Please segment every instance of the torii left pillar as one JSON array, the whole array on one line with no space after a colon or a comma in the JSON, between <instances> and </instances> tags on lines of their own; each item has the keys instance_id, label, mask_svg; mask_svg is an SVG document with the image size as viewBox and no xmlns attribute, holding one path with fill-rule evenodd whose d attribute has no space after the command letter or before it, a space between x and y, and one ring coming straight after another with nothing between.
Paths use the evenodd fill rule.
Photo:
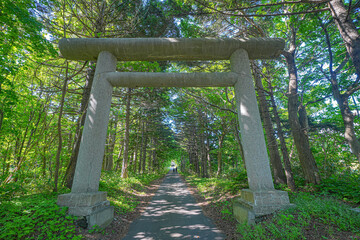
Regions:
<instances>
[{"instance_id":1,"label":"torii left pillar","mask_svg":"<svg viewBox=\"0 0 360 240\"><path fill-rule=\"evenodd\" d=\"M106 198L107 196L106 192L98 192L102 161L98 160L103 158L105 146L106 134L109 118L113 86L105 79L104 75L109 72L115 72L117 60L115 56L109 52L104 51L99 54L96 66L95 74L93 83L81 141L77 163L72 188L71 193L67 194L59 195L57 203L60 206L69 207L69 215L85 217L87 221L88 228L92 228L96 226L103 228L112 222L114 215L114 209Z\"/></svg>"}]
</instances>

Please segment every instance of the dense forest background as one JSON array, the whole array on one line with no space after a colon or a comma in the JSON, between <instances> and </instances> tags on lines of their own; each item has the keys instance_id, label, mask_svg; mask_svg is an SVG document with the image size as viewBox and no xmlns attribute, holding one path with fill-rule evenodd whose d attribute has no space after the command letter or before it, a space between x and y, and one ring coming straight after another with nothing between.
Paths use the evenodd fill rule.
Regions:
<instances>
[{"instance_id":1,"label":"dense forest background","mask_svg":"<svg viewBox=\"0 0 360 240\"><path fill-rule=\"evenodd\" d=\"M296 0L292 1L182 0L1 0L0 6L0 239L18 239L35 235L37 239L58 239L59 233L68 234L62 224L69 224L64 212L59 213L55 204L57 194L67 192L71 188L96 62L88 61L68 61L60 55L57 42L62 38L248 38L261 37L284 38L287 46L277 59L252 61L251 65L274 181L276 188L291 192L313 192L328 194L348 203L356 204L360 203L360 144L359 140L360 120L360 34L360 0ZM108 192L111 203L117 207L117 214L135 209L137 202L130 196L138 184L147 183L156 178L174 162L184 175L191 175L198 185L206 182L208 188L213 182L232 194L247 186L246 171L242 156L241 134L239 130L233 88L115 88L113 94L100 189ZM344 231L357 231L360 219L335 211L331 204L310 196L290 195L299 208L297 215L280 215L279 226L287 231L284 236L297 233L293 228L286 229L284 222L301 223L299 216L311 216L326 222L337 221ZM230 72L229 61L164 62L118 62L117 71L136 72ZM228 200L219 200L223 206L221 213L232 215ZM242 236L252 233L248 228L243 228ZM50 223L49 233L42 229ZM317 229L329 229L315 224ZM334 215L344 218L339 222Z\"/></svg>"},{"instance_id":2,"label":"dense forest background","mask_svg":"<svg viewBox=\"0 0 360 240\"><path fill-rule=\"evenodd\" d=\"M57 44L60 38L145 38L152 37L175 38L236 38L271 37L284 38L287 47L276 60L252 60L251 64L274 180L277 186L294 191L298 188L320 187L360 203L360 191L350 191L359 188L360 144L359 140L360 106L360 35L360 1L324 0L268 1L204 0L1 0L0 5L0 184L1 194L9 198L27 192L57 191L61 188L71 186L96 62L68 61L60 55ZM233 88L115 88L113 95L103 166L103 170L121 172L122 178L162 171L174 161L183 172L193 173L199 176L246 180L246 171L242 157L241 135L235 110ZM230 71L229 61L206 61L200 62L118 62L117 71L140 72L207 72Z\"/></svg>"},{"instance_id":3,"label":"dense forest background","mask_svg":"<svg viewBox=\"0 0 360 240\"><path fill-rule=\"evenodd\" d=\"M252 61L252 67L275 184L286 184L293 190L297 184L309 183L320 184L322 179L358 172L360 157L360 145L357 134L359 130L359 75L360 69L359 2L325 1L266 2L254 1L243 2L231 1L45 1L6 1L2 2L0 117L0 160L2 186L10 184L27 185L32 183L56 190L59 185L71 185L85 114L96 62L67 61L59 55L57 45L59 38L179 37L184 38L212 37L224 38L279 37L286 40L286 49L276 61ZM245 170L242 159L241 136L234 108L234 94L232 88L148 88L126 89L118 88L114 90L103 170L123 171L123 177L159 170L173 161L182 167L183 171L192 171L203 177L213 176L224 177L244 174ZM183 72L204 72L229 71L229 63L225 61L210 62L119 62L118 71Z\"/></svg>"}]
</instances>

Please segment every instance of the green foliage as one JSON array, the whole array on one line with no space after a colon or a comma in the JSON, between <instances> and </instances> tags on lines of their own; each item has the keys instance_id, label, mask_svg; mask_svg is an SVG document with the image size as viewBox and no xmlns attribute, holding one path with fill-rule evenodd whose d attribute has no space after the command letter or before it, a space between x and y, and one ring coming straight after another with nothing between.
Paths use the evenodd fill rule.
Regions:
<instances>
[{"instance_id":1,"label":"green foliage","mask_svg":"<svg viewBox=\"0 0 360 240\"><path fill-rule=\"evenodd\" d=\"M312 195L308 193L299 193L297 194L293 194L291 202L293 202L296 206L292 208L278 212L273 217L255 225L250 226L245 224L238 226L238 231L241 235L241 239L306 239L306 234L307 229L325 228L320 232L324 235L319 237L334 239L333 234L341 234L341 232L347 232L348 235L356 238L360 237L360 215L357 213L350 210L348 206L330 198L318 197Z\"/></svg>"},{"instance_id":2,"label":"green foliage","mask_svg":"<svg viewBox=\"0 0 360 240\"><path fill-rule=\"evenodd\" d=\"M24 194L27 192L25 188L18 182L12 182L8 184L4 184L0 185L0 201L8 201L12 199L16 194Z\"/></svg>"},{"instance_id":3,"label":"green foliage","mask_svg":"<svg viewBox=\"0 0 360 240\"><path fill-rule=\"evenodd\" d=\"M346 201L350 201L356 203L360 203L360 184L359 186L360 179L360 175L358 174L354 174L347 173L343 174L334 175L336 174L334 174L328 178L324 179L319 187L320 191L325 192L323 193L328 193L341 199Z\"/></svg>"},{"instance_id":4,"label":"green foliage","mask_svg":"<svg viewBox=\"0 0 360 240\"><path fill-rule=\"evenodd\" d=\"M14 198L8 202L1 198L0 211L0 239L61 239L81 239L82 237L76 235L75 228L73 223L75 219L74 217L66 216L66 208L59 208L56 204L57 195L37 194L16 198Z\"/></svg>"},{"instance_id":5,"label":"green foliage","mask_svg":"<svg viewBox=\"0 0 360 240\"><path fill-rule=\"evenodd\" d=\"M144 193L145 186L157 179L164 176L164 172L160 173L152 174L144 174L136 176L131 176L125 179L121 178L121 172L109 171L102 173L100 183L100 191L106 191L107 193L108 199L115 208L121 213L125 213L133 211L139 203L136 195L143 195Z\"/></svg>"}]
</instances>

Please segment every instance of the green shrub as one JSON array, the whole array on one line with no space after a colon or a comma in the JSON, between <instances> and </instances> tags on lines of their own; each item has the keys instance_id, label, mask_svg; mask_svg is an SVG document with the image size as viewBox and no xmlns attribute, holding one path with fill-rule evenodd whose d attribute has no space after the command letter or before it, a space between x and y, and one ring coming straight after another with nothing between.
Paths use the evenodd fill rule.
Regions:
<instances>
[{"instance_id":1,"label":"green shrub","mask_svg":"<svg viewBox=\"0 0 360 240\"><path fill-rule=\"evenodd\" d=\"M334 231L350 233L353 237L360 238L360 214L351 211L349 207L344 204L340 203L334 199L314 196L309 193L292 194L292 202L297 206L277 213L271 218L263 222L251 226L244 224L238 226L238 231L242 239L305 239L304 229L314 228L328 226L328 229L322 229L323 238L329 238L333 239L332 235Z\"/></svg>"},{"instance_id":2,"label":"green shrub","mask_svg":"<svg viewBox=\"0 0 360 240\"><path fill-rule=\"evenodd\" d=\"M80 239L83 237L75 235L74 218L66 215L66 208L59 208L56 204L57 195L35 194L37 195L32 195L18 198L14 198L10 201L4 201L0 206L0 239L76 239Z\"/></svg>"},{"instance_id":3,"label":"green shrub","mask_svg":"<svg viewBox=\"0 0 360 240\"><path fill-rule=\"evenodd\" d=\"M108 199L115 208L121 213L125 213L133 211L139 203L137 195L145 194L144 192L145 186L150 184L153 181L163 176L166 173L152 174L144 174L136 176L131 176L125 179L121 178L121 172L111 171L102 172L99 190L107 192Z\"/></svg>"},{"instance_id":4,"label":"green shrub","mask_svg":"<svg viewBox=\"0 0 360 240\"><path fill-rule=\"evenodd\" d=\"M329 193L341 199L346 201L350 201L356 203L360 203L360 175L358 174L354 174L346 173L348 174L337 175L333 175L330 177L322 180L322 182L319 188L319 190L323 192L324 193Z\"/></svg>"}]
</instances>

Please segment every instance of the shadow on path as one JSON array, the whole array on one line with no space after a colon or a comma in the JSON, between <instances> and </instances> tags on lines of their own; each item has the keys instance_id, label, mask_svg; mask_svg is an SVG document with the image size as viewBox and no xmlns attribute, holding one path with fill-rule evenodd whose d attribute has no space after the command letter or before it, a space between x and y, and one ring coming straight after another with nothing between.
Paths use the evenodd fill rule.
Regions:
<instances>
[{"instance_id":1,"label":"shadow on path","mask_svg":"<svg viewBox=\"0 0 360 240\"><path fill-rule=\"evenodd\" d=\"M208 239L215 240L225 239L225 237L215 226L210 219L203 215L201 208L188 190L185 183L181 179L178 173L169 172L160 186L157 192L143 214L130 225L129 232L123 240L138 239L148 240L171 239Z\"/></svg>"}]
</instances>

